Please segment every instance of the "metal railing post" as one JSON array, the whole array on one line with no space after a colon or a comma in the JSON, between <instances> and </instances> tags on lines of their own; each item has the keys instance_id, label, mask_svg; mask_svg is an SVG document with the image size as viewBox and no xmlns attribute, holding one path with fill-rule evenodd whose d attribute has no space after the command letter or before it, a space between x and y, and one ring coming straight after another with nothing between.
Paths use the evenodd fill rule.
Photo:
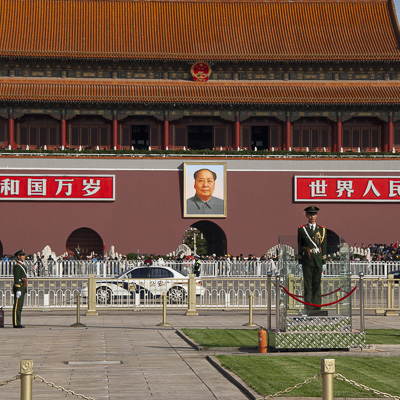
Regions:
<instances>
[{"instance_id":1,"label":"metal railing post","mask_svg":"<svg viewBox=\"0 0 400 400\"><path fill-rule=\"evenodd\" d=\"M271 284L272 273L270 270L267 274L267 293L268 297L267 310L268 313L267 318L267 329L270 330L271 330L272 320L272 282Z\"/></svg>"},{"instance_id":2,"label":"metal railing post","mask_svg":"<svg viewBox=\"0 0 400 400\"><path fill-rule=\"evenodd\" d=\"M32 391L33 369L33 361L31 360L23 360L20 362L21 384L21 394L20 399L23 400L32 400Z\"/></svg>"},{"instance_id":3,"label":"metal railing post","mask_svg":"<svg viewBox=\"0 0 400 400\"><path fill-rule=\"evenodd\" d=\"M88 293L87 304L88 308L85 315L88 316L96 316L99 314L96 310L96 285L95 278L93 274L89 274L88 285Z\"/></svg>"},{"instance_id":4,"label":"metal railing post","mask_svg":"<svg viewBox=\"0 0 400 400\"><path fill-rule=\"evenodd\" d=\"M322 385L322 400L334 400L334 395L333 385L335 370L335 359L321 359L321 363Z\"/></svg>"},{"instance_id":5,"label":"metal railing post","mask_svg":"<svg viewBox=\"0 0 400 400\"><path fill-rule=\"evenodd\" d=\"M253 293L251 290L249 293L249 322L242 325L244 326L248 326L253 327L257 325L253 324Z\"/></svg>"},{"instance_id":6,"label":"metal railing post","mask_svg":"<svg viewBox=\"0 0 400 400\"><path fill-rule=\"evenodd\" d=\"M384 315L386 316L391 315L398 315L397 311L394 310L394 308L395 300L394 302L395 297L394 290L395 288L394 275L390 273L388 274L387 283L387 308Z\"/></svg>"},{"instance_id":7,"label":"metal railing post","mask_svg":"<svg viewBox=\"0 0 400 400\"><path fill-rule=\"evenodd\" d=\"M280 318L280 276L278 272L276 275L275 281L276 289L276 323L275 332L280 332L280 326L279 322Z\"/></svg>"},{"instance_id":8,"label":"metal railing post","mask_svg":"<svg viewBox=\"0 0 400 400\"><path fill-rule=\"evenodd\" d=\"M188 309L185 315L188 316L198 316L198 314L196 310L196 288L195 275L193 274L189 274L188 291Z\"/></svg>"},{"instance_id":9,"label":"metal railing post","mask_svg":"<svg viewBox=\"0 0 400 400\"><path fill-rule=\"evenodd\" d=\"M80 301L81 297L79 292L77 292L77 300L76 298L77 304L77 308L76 323L72 324L71 327L84 327L87 325L80 323Z\"/></svg>"},{"instance_id":10,"label":"metal railing post","mask_svg":"<svg viewBox=\"0 0 400 400\"><path fill-rule=\"evenodd\" d=\"M360 300L360 331L363 332L364 332L365 328L364 317L364 299L363 280L364 274L365 273L361 272L357 275L359 275L359 280Z\"/></svg>"},{"instance_id":11,"label":"metal railing post","mask_svg":"<svg viewBox=\"0 0 400 400\"><path fill-rule=\"evenodd\" d=\"M156 325L158 326L171 326L171 324L167 323L167 293L165 292L164 291L162 295L163 305L163 321L160 323Z\"/></svg>"}]
</instances>

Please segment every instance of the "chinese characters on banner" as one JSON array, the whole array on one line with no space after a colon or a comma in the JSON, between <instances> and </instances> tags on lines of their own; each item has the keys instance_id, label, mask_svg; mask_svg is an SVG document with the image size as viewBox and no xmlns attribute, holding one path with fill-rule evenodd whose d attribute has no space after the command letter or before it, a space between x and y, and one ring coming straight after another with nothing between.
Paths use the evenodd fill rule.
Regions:
<instances>
[{"instance_id":1,"label":"chinese characters on banner","mask_svg":"<svg viewBox=\"0 0 400 400\"><path fill-rule=\"evenodd\" d=\"M0 175L0 200L39 200L44 201L48 200L77 201L115 201L115 175L102 176L94 175Z\"/></svg>"},{"instance_id":2,"label":"chinese characters on banner","mask_svg":"<svg viewBox=\"0 0 400 400\"><path fill-rule=\"evenodd\" d=\"M294 188L295 192L295 201L332 202L400 202L400 176L390 176L392 177L383 176L295 176Z\"/></svg>"}]
</instances>

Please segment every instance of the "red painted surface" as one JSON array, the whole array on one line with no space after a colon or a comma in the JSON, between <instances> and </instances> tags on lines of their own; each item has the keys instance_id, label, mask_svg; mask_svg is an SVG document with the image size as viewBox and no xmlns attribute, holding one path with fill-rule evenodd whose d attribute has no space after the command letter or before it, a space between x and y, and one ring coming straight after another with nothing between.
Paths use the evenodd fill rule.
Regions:
<instances>
[{"instance_id":1,"label":"red painted surface","mask_svg":"<svg viewBox=\"0 0 400 400\"><path fill-rule=\"evenodd\" d=\"M116 171L116 200L112 202L47 202L7 201L2 202L2 222L0 226L0 237L5 253L11 254L23 246L30 253L40 251L48 244L58 255L64 252L68 236L76 229L86 227L95 230L107 245L107 249L112 245L122 254L132 252L165 254L174 251L181 242L184 231L200 219L182 218L182 172L176 171ZM210 219L226 233L228 253L233 255L254 253L259 256L277 244L279 235L296 235L297 227L306 222L303 209L311 203L295 203L293 195L293 178L296 172L232 171L228 169L227 210L227 219ZM398 240L397 204L349 203L318 203L320 209L317 222L343 236L350 244L366 242L390 243ZM73 171L77 174L87 174L87 171ZM9 170L9 174L22 172ZM357 175L348 170L349 175ZM39 170L34 173L45 173Z\"/></svg>"}]
</instances>

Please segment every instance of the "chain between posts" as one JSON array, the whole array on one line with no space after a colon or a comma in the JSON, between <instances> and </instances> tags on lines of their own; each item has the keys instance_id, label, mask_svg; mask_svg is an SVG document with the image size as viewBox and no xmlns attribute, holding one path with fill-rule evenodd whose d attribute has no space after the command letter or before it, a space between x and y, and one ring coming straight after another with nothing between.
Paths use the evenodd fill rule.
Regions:
<instances>
[{"instance_id":1,"label":"chain between posts","mask_svg":"<svg viewBox=\"0 0 400 400\"><path fill-rule=\"evenodd\" d=\"M35 375L33 378L34 380L39 382L44 383L48 386L52 387L58 390L74 396L81 399L88 400L95 400L94 398L85 396L81 394L78 394L71 390L65 389L64 387L55 385L54 383L46 380L42 377L38 375Z\"/></svg>"},{"instance_id":2,"label":"chain between posts","mask_svg":"<svg viewBox=\"0 0 400 400\"><path fill-rule=\"evenodd\" d=\"M373 392L373 393L381 395L387 398L395 399L396 400L400 400L400 396L396 396L374 389L362 384L360 384L354 381L347 378L340 374L335 374L335 378L341 381L342 381L346 382L356 387L361 388L365 390Z\"/></svg>"},{"instance_id":3,"label":"chain between posts","mask_svg":"<svg viewBox=\"0 0 400 400\"><path fill-rule=\"evenodd\" d=\"M21 375L19 374L17 375L12 378L0 383L0 387L3 386L4 386L14 381L19 380L21 379Z\"/></svg>"},{"instance_id":4,"label":"chain between posts","mask_svg":"<svg viewBox=\"0 0 400 400\"><path fill-rule=\"evenodd\" d=\"M271 395L264 397L265 400L270 398L279 396L283 394L288 393L295 389L299 388L305 385L310 383L315 380L321 377L321 376L322 375L318 374L311 378L308 378L304 381L295 385L295 386L288 388L282 391L280 391L272 395Z\"/></svg>"}]
</instances>

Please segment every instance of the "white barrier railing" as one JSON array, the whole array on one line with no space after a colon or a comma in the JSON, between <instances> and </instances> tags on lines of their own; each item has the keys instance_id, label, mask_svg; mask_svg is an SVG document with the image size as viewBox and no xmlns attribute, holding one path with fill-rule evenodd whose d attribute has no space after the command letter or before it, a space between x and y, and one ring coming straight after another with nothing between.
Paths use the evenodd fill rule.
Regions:
<instances>
[{"instance_id":1,"label":"white barrier railing","mask_svg":"<svg viewBox=\"0 0 400 400\"><path fill-rule=\"evenodd\" d=\"M98 308L131 308L135 309L162 308L162 292L167 292L168 302L168 307L187 308L188 284L180 279L112 280L96 279L96 302ZM271 305L275 309L276 290L275 285L271 285L271 296L268 296L268 286L266 278L257 278L241 277L239 278L201 278L201 285L196 285L196 302L199 309L241 309L249 307L249 293L253 293L253 308L266 310L268 306L268 298L272 298ZM87 306L87 298L84 293L88 280L84 278L43 279L39 278L31 278L29 282L24 307L28 309L71 309L76 307L77 294L81 292L81 307ZM386 278L370 278L363 278L364 309L378 313L400 312L400 285L396 279ZM14 300L12 290L13 282L12 278L1 278L0 283L0 307L7 309L12 308ZM323 293L333 293L330 297L324 298L324 303L338 299L344 294L333 292L337 287L337 278L323 278ZM296 295L302 297L302 278L294 278L289 291ZM126 289L130 294L121 296L122 292L114 291L113 297L107 297L107 285L112 283ZM360 294L358 289L351 295L351 306L354 311L359 311L360 305ZM351 278L351 287L359 286L359 278ZM299 308L299 304L288 298L290 307ZM341 307L339 303L328 309L337 309Z\"/></svg>"},{"instance_id":2,"label":"white barrier railing","mask_svg":"<svg viewBox=\"0 0 400 400\"><path fill-rule=\"evenodd\" d=\"M86 277L90 274L100 277L108 278L118 275L135 266L142 265L142 262L105 260L94 261L55 261L49 262L39 268L32 262L26 262L29 277L57 278L66 277ZM270 272L274 275L278 270L278 262L271 261L237 261L230 262L224 261L206 261L201 263L201 277L265 277ZM383 261L350 261L350 273L355 276L362 272L365 276L374 277L387 277L390 272L400 270L400 262L392 261L387 262ZM193 262L187 261L182 262L164 262L159 265L164 265L186 274L193 272ZM0 277L8 277L13 275L13 267L16 261L0 261ZM338 270L339 263L335 261L327 262L327 275L333 275L337 273L329 272Z\"/></svg>"}]
</instances>

